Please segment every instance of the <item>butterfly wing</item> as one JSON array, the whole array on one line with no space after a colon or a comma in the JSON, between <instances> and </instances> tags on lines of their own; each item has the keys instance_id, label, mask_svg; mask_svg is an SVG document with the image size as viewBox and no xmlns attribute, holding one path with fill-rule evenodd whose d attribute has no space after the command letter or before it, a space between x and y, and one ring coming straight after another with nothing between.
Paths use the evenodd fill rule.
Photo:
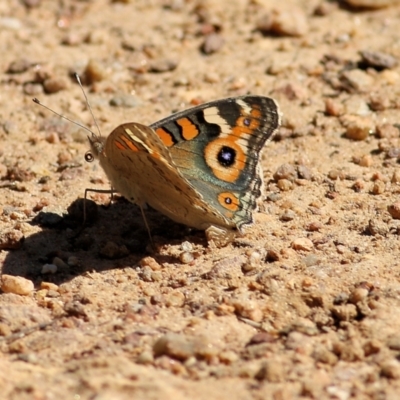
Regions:
<instances>
[{"instance_id":1,"label":"butterfly wing","mask_svg":"<svg viewBox=\"0 0 400 400\"><path fill-rule=\"evenodd\" d=\"M211 209L203 199L202 194L196 190L190 182L184 177L175 164L169 151L152 128L136 123L126 123L119 126L109 135L100 151L94 151L114 188L129 200L141 206L148 204L173 220L200 229L205 229L220 222L221 218L215 210Z\"/></svg>"},{"instance_id":2,"label":"butterfly wing","mask_svg":"<svg viewBox=\"0 0 400 400\"><path fill-rule=\"evenodd\" d=\"M279 126L280 116L277 103L272 99L260 96L243 96L215 101L175 114L151 125L160 140L169 151L172 161L186 180L202 195L204 202L220 216L219 226L240 228L252 222L252 212L256 207L256 201L261 195L262 178L260 174L261 169L259 162L261 150L268 139L270 139Z\"/></svg>"}]
</instances>

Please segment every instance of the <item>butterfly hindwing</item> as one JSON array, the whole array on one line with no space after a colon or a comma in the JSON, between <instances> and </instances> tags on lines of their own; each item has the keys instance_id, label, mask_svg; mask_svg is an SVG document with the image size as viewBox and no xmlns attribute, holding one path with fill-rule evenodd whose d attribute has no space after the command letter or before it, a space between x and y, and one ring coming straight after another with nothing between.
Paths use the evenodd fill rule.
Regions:
<instances>
[{"instance_id":1,"label":"butterfly hindwing","mask_svg":"<svg viewBox=\"0 0 400 400\"><path fill-rule=\"evenodd\" d=\"M252 222L251 214L256 205L256 200L260 195L260 189L262 181L258 167L261 149L279 126L279 112L275 101L269 98L257 96L243 96L207 103L199 106L173 115L156 123L151 126L168 149L175 164L184 176L203 196L205 201L217 210L226 218L234 221L237 227L247 224Z\"/></svg>"}]
</instances>

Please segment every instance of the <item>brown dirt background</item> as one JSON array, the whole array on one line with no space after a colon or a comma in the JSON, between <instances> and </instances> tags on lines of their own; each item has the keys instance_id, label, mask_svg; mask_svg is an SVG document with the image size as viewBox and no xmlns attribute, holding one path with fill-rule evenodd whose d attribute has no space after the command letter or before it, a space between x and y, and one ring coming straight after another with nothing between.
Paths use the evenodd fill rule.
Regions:
<instances>
[{"instance_id":1,"label":"brown dirt background","mask_svg":"<svg viewBox=\"0 0 400 400\"><path fill-rule=\"evenodd\" d=\"M265 1L142 0L121 2L104 1L3 0L0 5L0 194L1 273L25 277L35 283L35 291L26 297L11 293L0 294L0 397L6 399L293 399L398 399L400 395L400 235L398 194L400 190L398 117L399 113L400 67L384 61L382 67L361 63L360 51L377 51L400 57L399 8L397 1L383 9L356 9L342 3L309 0ZM271 96L279 102L283 117L282 129L262 154L266 191L261 210L244 237L224 248L207 248L203 233L188 230L149 210L148 214L158 251L146 252L147 238L138 209L120 198L107 208L108 196L93 193L99 215L77 238L80 223L66 217L68 207L89 187L108 189L107 181L97 164L85 164L86 132L32 103L35 96L56 111L95 129L80 89L70 75L76 70L81 76L103 135L125 121L148 123L201 102L250 93ZM257 28L264 14L274 22L271 33L264 19L265 32ZM56 274L46 274L42 267L50 262L58 266ZM354 133L366 133L360 141L346 137ZM214 51L203 54L203 41Z\"/></svg>"}]
</instances>

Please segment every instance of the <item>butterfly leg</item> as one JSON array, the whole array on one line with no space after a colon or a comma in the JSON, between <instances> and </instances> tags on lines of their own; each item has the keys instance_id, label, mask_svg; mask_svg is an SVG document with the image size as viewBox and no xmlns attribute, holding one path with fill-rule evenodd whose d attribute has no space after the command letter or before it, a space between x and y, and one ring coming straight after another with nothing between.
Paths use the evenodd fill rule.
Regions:
<instances>
[{"instance_id":1,"label":"butterfly leg","mask_svg":"<svg viewBox=\"0 0 400 400\"><path fill-rule=\"evenodd\" d=\"M85 191L84 199L83 216L83 225L85 224L87 215L86 214L86 207L87 193L89 192L102 193L111 194L110 203L111 204L113 200L113 195L115 192L115 190L113 188L109 189L96 189L86 188Z\"/></svg>"},{"instance_id":2,"label":"butterfly leg","mask_svg":"<svg viewBox=\"0 0 400 400\"><path fill-rule=\"evenodd\" d=\"M155 246L151 235L151 231L147 221L143 207L140 205L138 205L141 211L142 216L145 226L147 230L151 245L153 248L154 250L155 248Z\"/></svg>"}]
</instances>

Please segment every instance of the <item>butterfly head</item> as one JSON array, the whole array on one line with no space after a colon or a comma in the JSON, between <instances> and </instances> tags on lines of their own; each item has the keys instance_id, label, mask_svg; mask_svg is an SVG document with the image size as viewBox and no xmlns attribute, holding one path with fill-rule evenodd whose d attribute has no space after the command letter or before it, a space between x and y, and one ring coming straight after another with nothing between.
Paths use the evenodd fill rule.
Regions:
<instances>
[{"instance_id":1,"label":"butterfly head","mask_svg":"<svg viewBox=\"0 0 400 400\"><path fill-rule=\"evenodd\" d=\"M106 138L96 135L93 131L90 137L89 135L88 138L90 146L90 150L85 153L85 159L87 162L91 162L95 159L99 158L100 154L102 154L103 153L106 140Z\"/></svg>"}]
</instances>

